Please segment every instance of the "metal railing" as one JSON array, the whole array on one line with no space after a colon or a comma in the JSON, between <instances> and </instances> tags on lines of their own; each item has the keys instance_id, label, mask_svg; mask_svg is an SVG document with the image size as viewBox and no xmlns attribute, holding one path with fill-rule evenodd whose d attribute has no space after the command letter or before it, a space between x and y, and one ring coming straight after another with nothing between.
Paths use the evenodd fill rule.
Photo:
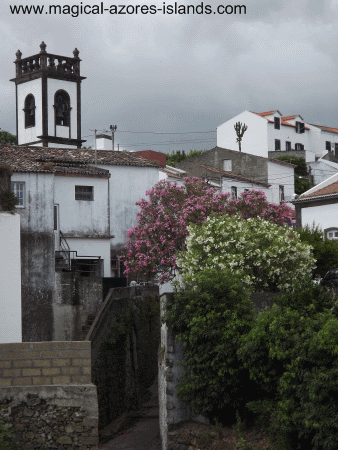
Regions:
<instances>
[{"instance_id":1,"label":"metal railing","mask_svg":"<svg viewBox=\"0 0 338 450\"><path fill-rule=\"evenodd\" d=\"M65 237L60 230L60 250L55 251L55 256L64 261L66 266L65 269L71 271L77 272L83 275L88 275L96 272L98 276L102 276L102 263L101 256L83 255L79 255L76 250L71 250L67 241Z\"/></svg>"}]
</instances>

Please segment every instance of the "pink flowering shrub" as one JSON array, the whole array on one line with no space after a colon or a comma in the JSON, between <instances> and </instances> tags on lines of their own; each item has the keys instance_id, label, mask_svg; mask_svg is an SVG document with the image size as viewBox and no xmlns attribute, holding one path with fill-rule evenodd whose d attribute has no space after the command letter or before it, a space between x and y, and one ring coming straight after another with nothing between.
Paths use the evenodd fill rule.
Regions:
<instances>
[{"instance_id":1,"label":"pink flowering shrub","mask_svg":"<svg viewBox=\"0 0 338 450\"><path fill-rule=\"evenodd\" d=\"M252 191L244 193L239 200L229 200L229 193L220 193L199 178L184 178L185 183L184 188L168 181L161 181L145 193L150 200L143 199L135 203L142 209L138 215L138 224L127 232L128 242L123 251L121 258L124 262L125 268L125 274L147 279L156 277L160 283L172 280L175 275L177 254L186 249L187 228L189 224L197 225L206 221L208 216L241 213L244 219L258 216L282 225L288 220L289 208L285 205L274 205L269 203L262 191Z\"/></svg>"},{"instance_id":2,"label":"pink flowering shrub","mask_svg":"<svg viewBox=\"0 0 338 450\"><path fill-rule=\"evenodd\" d=\"M291 213L292 209L283 201L281 205L270 203L267 201L264 191L259 191L251 190L241 194L239 199L229 199L226 210L228 215L232 216L236 214L240 214L245 219L259 217L271 222L284 226L286 224L290 224Z\"/></svg>"}]
</instances>

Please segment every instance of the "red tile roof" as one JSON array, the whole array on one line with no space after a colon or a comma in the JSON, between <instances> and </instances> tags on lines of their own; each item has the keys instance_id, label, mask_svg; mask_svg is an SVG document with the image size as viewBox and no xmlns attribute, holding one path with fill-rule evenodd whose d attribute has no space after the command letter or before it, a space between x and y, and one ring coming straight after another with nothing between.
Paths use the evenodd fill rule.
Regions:
<instances>
[{"instance_id":1,"label":"red tile roof","mask_svg":"<svg viewBox=\"0 0 338 450\"><path fill-rule=\"evenodd\" d=\"M312 193L304 195L301 195L298 200L323 196L328 195L338 194L338 181L335 182L316 191Z\"/></svg>"},{"instance_id":2,"label":"red tile roof","mask_svg":"<svg viewBox=\"0 0 338 450\"><path fill-rule=\"evenodd\" d=\"M134 153L102 150L82 149L67 149L63 148L10 146L5 144L0 144L0 163L6 164L11 166L14 172L25 172L66 173L81 173L91 175L103 175L109 172L104 169L100 169L90 166L90 164L115 165L127 166L150 167L160 167L157 163L146 159Z\"/></svg>"},{"instance_id":3,"label":"red tile roof","mask_svg":"<svg viewBox=\"0 0 338 450\"><path fill-rule=\"evenodd\" d=\"M311 124L311 125L319 128L323 131L334 133L337 133L338 135L338 129L336 128L324 126L317 125Z\"/></svg>"},{"instance_id":4,"label":"red tile roof","mask_svg":"<svg viewBox=\"0 0 338 450\"><path fill-rule=\"evenodd\" d=\"M221 169L204 164L200 163L194 163L197 165L210 171L218 174L227 178L235 179L239 181L249 182L250 183L261 185L265 187L269 187L271 185L269 184L257 181L254 180L244 176L229 171L225 171Z\"/></svg>"}]
</instances>

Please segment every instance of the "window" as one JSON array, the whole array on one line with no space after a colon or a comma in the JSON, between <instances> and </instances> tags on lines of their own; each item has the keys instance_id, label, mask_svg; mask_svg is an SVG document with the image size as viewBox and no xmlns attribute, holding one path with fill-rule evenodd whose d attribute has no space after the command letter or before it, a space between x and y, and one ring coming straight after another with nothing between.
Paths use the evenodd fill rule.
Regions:
<instances>
[{"instance_id":1,"label":"window","mask_svg":"<svg viewBox=\"0 0 338 450\"><path fill-rule=\"evenodd\" d=\"M280 203L285 200L284 191L284 186L280 185L279 188L279 199Z\"/></svg>"},{"instance_id":2,"label":"window","mask_svg":"<svg viewBox=\"0 0 338 450\"><path fill-rule=\"evenodd\" d=\"M35 99L33 95L29 94L26 98L24 104L24 108L23 110L25 114L25 128L34 127L35 125Z\"/></svg>"},{"instance_id":3,"label":"window","mask_svg":"<svg viewBox=\"0 0 338 450\"><path fill-rule=\"evenodd\" d=\"M300 134L305 132L305 128L304 123L296 121L296 133L299 133Z\"/></svg>"},{"instance_id":4,"label":"window","mask_svg":"<svg viewBox=\"0 0 338 450\"><path fill-rule=\"evenodd\" d=\"M279 139L275 139L275 151L279 151L281 150L281 146L280 141Z\"/></svg>"},{"instance_id":5,"label":"window","mask_svg":"<svg viewBox=\"0 0 338 450\"><path fill-rule=\"evenodd\" d=\"M295 150L301 151L299 150L304 150L304 145L300 143L296 143L295 146Z\"/></svg>"},{"instance_id":6,"label":"window","mask_svg":"<svg viewBox=\"0 0 338 450\"><path fill-rule=\"evenodd\" d=\"M330 141L326 141L326 151L330 152L331 150L331 142Z\"/></svg>"},{"instance_id":7,"label":"window","mask_svg":"<svg viewBox=\"0 0 338 450\"><path fill-rule=\"evenodd\" d=\"M335 156L338 156L338 143L335 143Z\"/></svg>"},{"instance_id":8,"label":"window","mask_svg":"<svg viewBox=\"0 0 338 450\"><path fill-rule=\"evenodd\" d=\"M280 118L278 117L274 117L274 128L276 129L280 129Z\"/></svg>"},{"instance_id":9,"label":"window","mask_svg":"<svg viewBox=\"0 0 338 450\"><path fill-rule=\"evenodd\" d=\"M324 234L328 239L333 240L338 240L338 228L330 228L325 230L324 229Z\"/></svg>"},{"instance_id":10,"label":"window","mask_svg":"<svg viewBox=\"0 0 338 450\"><path fill-rule=\"evenodd\" d=\"M70 99L69 95L66 91L62 90L58 90L55 94L54 100L55 120L55 124L59 126L70 126Z\"/></svg>"},{"instance_id":11,"label":"window","mask_svg":"<svg viewBox=\"0 0 338 450\"><path fill-rule=\"evenodd\" d=\"M231 195L232 199L237 199L237 188L236 186L232 186L231 189Z\"/></svg>"},{"instance_id":12,"label":"window","mask_svg":"<svg viewBox=\"0 0 338 450\"><path fill-rule=\"evenodd\" d=\"M25 188L25 183L23 182L11 182L11 188L13 192L17 197L19 199L19 203L15 206L19 207L23 207L25 206L24 202Z\"/></svg>"},{"instance_id":13,"label":"window","mask_svg":"<svg viewBox=\"0 0 338 450\"><path fill-rule=\"evenodd\" d=\"M223 160L223 170L226 171L232 171L232 160Z\"/></svg>"},{"instance_id":14,"label":"window","mask_svg":"<svg viewBox=\"0 0 338 450\"><path fill-rule=\"evenodd\" d=\"M93 186L75 186L75 200L82 200L93 201Z\"/></svg>"},{"instance_id":15,"label":"window","mask_svg":"<svg viewBox=\"0 0 338 450\"><path fill-rule=\"evenodd\" d=\"M291 151L291 142L290 141L286 141L285 145L286 147L286 151Z\"/></svg>"}]
</instances>

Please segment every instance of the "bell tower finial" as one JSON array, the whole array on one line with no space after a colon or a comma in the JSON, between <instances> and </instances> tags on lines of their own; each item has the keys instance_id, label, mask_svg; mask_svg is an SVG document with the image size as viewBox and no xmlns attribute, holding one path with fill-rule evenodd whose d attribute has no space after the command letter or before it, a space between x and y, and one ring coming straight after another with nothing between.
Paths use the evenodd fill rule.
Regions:
<instances>
[{"instance_id":1,"label":"bell tower finial","mask_svg":"<svg viewBox=\"0 0 338 450\"><path fill-rule=\"evenodd\" d=\"M46 45L43 40L40 45L40 53L46 53Z\"/></svg>"}]
</instances>

